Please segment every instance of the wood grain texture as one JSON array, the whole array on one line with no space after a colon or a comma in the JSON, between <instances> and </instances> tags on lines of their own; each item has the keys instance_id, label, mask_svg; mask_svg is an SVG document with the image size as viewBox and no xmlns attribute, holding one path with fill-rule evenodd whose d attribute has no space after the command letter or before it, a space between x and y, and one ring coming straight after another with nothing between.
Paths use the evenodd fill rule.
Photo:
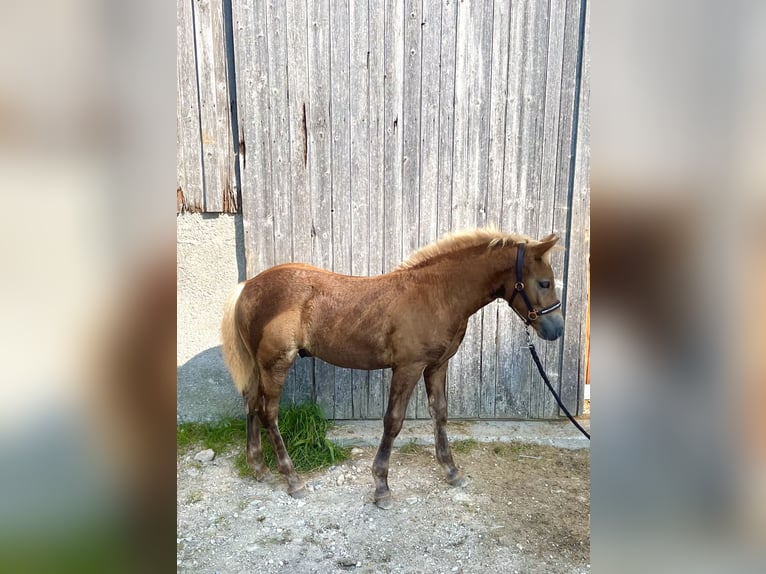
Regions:
<instances>
[{"instance_id":1,"label":"wood grain texture","mask_svg":"<svg viewBox=\"0 0 766 574\"><path fill-rule=\"evenodd\" d=\"M224 23L223 0L194 0L194 20L200 123L201 131L205 212L236 212L235 156L230 109L230 96Z\"/></svg>"},{"instance_id":2,"label":"wood grain texture","mask_svg":"<svg viewBox=\"0 0 766 574\"><path fill-rule=\"evenodd\" d=\"M178 199L177 212L200 212L204 210L204 188L202 178L202 148L199 110L196 56L194 42L192 0L177 0L177 195Z\"/></svg>"},{"instance_id":3,"label":"wood grain texture","mask_svg":"<svg viewBox=\"0 0 766 574\"><path fill-rule=\"evenodd\" d=\"M275 264L274 253L273 211L270 116L269 111L269 67L266 5L262 2L252 5L240 0L232 0L235 59L235 69L238 98L238 111L240 142L243 223L245 240L247 277L251 277Z\"/></svg>"},{"instance_id":4,"label":"wood grain texture","mask_svg":"<svg viewBox=\"0 0 766 574\"><path fill-rule=\"evenodd\" d=\"M331 213L332 232L333 270L339 273L352 274L352 201L350 177L351 142L350 91L350 53L349 0L330 0L330 59L331 95L330 117L331 127L331 172L332 190ZM334 405L335 417L344 419L353 418L353 386L351 370L335 367L335 390Z\"/></svg>"},{"instance_id":5,"label":"wood grain texture","mask_svg":"<svg viewBox=\"0 0 766 574\"><path fill-rule=\"evenodd\" d=\"M539 237L555 230L568 250L553 255L553 266L566 309L566 328L562 341L536 343L549 374L569 407L581 405L588 242L588 64L580 59L587 36L582 0L500 2L445 0L306 0L266 4L232 0L234 27L244 213L248 275L288 258L344 273L372 276L393 269L411 252L451 230L486 225ZM447 370L450 418L549 418L559 416L558 409L539 379L524 347L524 326L503 302L494 302L470 319L464 343ZM315 399L330 418L378 418L384 415L391 371L349 372L313 359L299 359L287 384L288 401ZM408 408L408 417L429 418L424 388L420 382Z\"/></svg>"},{"instance_id":6,"label":"wood grain texture","mask_svg":"<svg viewBox=\"0 0 766 574\"><path fill-rule=\"evenodd\" d=\"M364 0L351 0L349 7L349 76L350 166L349 192L351 212L350 217L350 231L351 250L350 271L353 275L366 276L370 275L370 219L371 207L370 184L370 172L369 73L368 69L369 49L368 2ZM356 370L351 372L352 382L351 418L364 419L369 417L368 404L370 372Z\"/></svg>"},{"instance_id":7,"label":"wood grain texture","mask_svg":"<svg viewBox=\"0 0 766 574\"><path fill-rule=\"evenodd\" d=\"M308 155L307 113L310 98L308 82L307 30L307 13L305 0L294 2L286 2L286 55L289 143L289 153L291 233L293 260L299 262L312 263L312 220L311 197L309 185ZM290 399L295 404L301 404L314 399L314 358L298 358L294 364L292 371L294 375L294 385Z\"/></svg>"}]
</instances>

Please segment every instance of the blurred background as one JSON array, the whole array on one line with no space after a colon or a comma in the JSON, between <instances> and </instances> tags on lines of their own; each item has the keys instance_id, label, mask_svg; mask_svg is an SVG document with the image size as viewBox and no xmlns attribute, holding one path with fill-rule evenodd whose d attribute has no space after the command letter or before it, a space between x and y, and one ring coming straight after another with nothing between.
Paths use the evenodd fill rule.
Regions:
<instances>
[{"instance_id":1,"label":"blurred background","mask_svg":"<svg viewBox=\"0 0 766 574\"><path fill-rule=\"evenodd\" d=\"M174 567L175 322L174 206L175 176L175 6L144 1L125 3L88 0L1 3L0 12L0 197L5 208L0 234L0 359L0 571L165 571ZM766 427L760 412L766 398L763 288L766 277L766 150L765 5L747 2L616 1L591 5L591 377L596 403L592 416L592 567L594 572L749 572L761 563L766 523Z\"/></svg>"}]
</instances>

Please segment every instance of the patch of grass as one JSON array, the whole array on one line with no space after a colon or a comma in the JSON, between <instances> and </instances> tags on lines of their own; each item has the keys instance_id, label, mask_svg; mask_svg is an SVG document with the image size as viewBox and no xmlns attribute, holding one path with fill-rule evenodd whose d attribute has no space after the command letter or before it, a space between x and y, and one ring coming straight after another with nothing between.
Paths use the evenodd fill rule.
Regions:
<instances>
[{"instance_id":1,"label":"patch of grass","mask_svg":"<svg viewBox=\"0 0 766 574\"><path fill-rule=\"evenodd\" d=\"M509 443L501 443L494 446L493 451L496 455L503 457L521 454L531 450L531 445L517 442L513 442Z\"/></svg>"},{"instance_id":2,"label":"patch of grass","mask_svg":"<svg viewBox=\"0 0 766 574\"><path fill-rule=\"evenodd\" d=\"M478 446L479 443L474 439L468 439L462 440L454 441L451 446L453 452L462 453L466 453L471 451Z\"/></svg>"},{"instance_id":3,"label":"patch of grass","mask_svg":"<svg viewBox=\"0 0 766 574\"><path fill-rule=\"evenodd\" d=\"M411 441L403 445L398 449L401 454L410 455L419 453L423 451L423 446L416 444L414 440Z\"/></svg>"},{"instance_id":4,"label":"patch of grass","mask_svg":"<svg viewBox=\"0 0 766 574\"><path fill-rule=\"evenodd\" d=\"M337 445L325 437L332 424L326 419L317 405L312 403L280 409L279 420L279 428L289 454L298 472L313 471L339 462L348 458L349 450ZM193 447L201 445L218 453L235 447L240 449L234 459L235 466L241 476L249 476L251 472L246 462L246 423L244 419L229 418L215 423L183 423L177 427L177 444L179 452L187 452ZM270 468L276 469L276 464L272 448L266 430L262 428L261 435L264 459Z\"/></svg>"},{"instance_id":5,"label":"patch of grass","mask_svg":"<svg viewBox=\"0 0 766 574\"><path fill-rule=\"evenodd\" d=\"M222 452L233 445L244 442L246 437L246 423L244 419L227 418L218 422L210 423L183 423L177 426L177 447L180 452L187 452L191 447L201 445L218 453Z\"/></svg>"}]
</instances>

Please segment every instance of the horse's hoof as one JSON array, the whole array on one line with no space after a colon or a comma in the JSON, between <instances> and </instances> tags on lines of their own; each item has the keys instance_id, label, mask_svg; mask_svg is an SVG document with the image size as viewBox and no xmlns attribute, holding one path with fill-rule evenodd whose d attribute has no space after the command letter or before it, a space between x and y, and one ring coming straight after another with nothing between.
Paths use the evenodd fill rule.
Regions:
<instances>
[{"instance_id":1,"label":"horse's hoof","mask_svg":"<svg viewBox=\"0 0 766 574\"><path fill-rule=\"evenodd\" d=\"M306 486L301 486L301 487L291 491L288 491L288 493L292 498L299 499L305 498L308 494L308 490L304 487Z\"/></svg>"},{"instance_id":2,"label":"horse's hoof","mask_svg":"<svg viewBox=\"0 0 766 574\"><path fill-rule=\"evenodd\" d=\"M263 482L263 481L271 478L271 471L267 467L265 471L254 471L254 476L255 480L259 482Z\"/></svg>"},{"instance_id":3,"label":"horse's hoof","mask_svg":"<svg viewBox=\"0 0 766 574\"><path fill-rule=\"evenodd\" d=\"M375 505L379 508L387 510L393 507L392 495L388 494L384 496L375 499Z\"/></svg>"},{"instance_id":4,"label":"horse's hoof","mask_svg":"<svg viewBox=\"0 0 766 574\"><path fill-rule=\"evenodd\" d=\"M466 479L462 473L458 473L454 478L448 478L447 480L448 484L454 487L464 487L467 483Z\"/></svg>"}]
</instances>

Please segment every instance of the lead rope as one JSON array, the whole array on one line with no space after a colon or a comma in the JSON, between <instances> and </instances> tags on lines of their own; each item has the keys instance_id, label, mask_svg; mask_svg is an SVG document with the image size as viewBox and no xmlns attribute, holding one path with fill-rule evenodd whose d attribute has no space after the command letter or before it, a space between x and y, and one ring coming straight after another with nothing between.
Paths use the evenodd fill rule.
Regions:
<instances>
[{"instance_id":1,"label":"lead rope","mask_svg":"<svg viewBox=\"0 0 766 574\"><path fill-rule=\"evenodd\" d=\"M527 346L545 384L553 395L558 405L570 420L580 431L584 435L590 440L591 439L590 435L573 417L563 403L551 384L544 370L531 338L528 326L525 326L525 331L527 339Z\"/></svg>"}]
</instances>

